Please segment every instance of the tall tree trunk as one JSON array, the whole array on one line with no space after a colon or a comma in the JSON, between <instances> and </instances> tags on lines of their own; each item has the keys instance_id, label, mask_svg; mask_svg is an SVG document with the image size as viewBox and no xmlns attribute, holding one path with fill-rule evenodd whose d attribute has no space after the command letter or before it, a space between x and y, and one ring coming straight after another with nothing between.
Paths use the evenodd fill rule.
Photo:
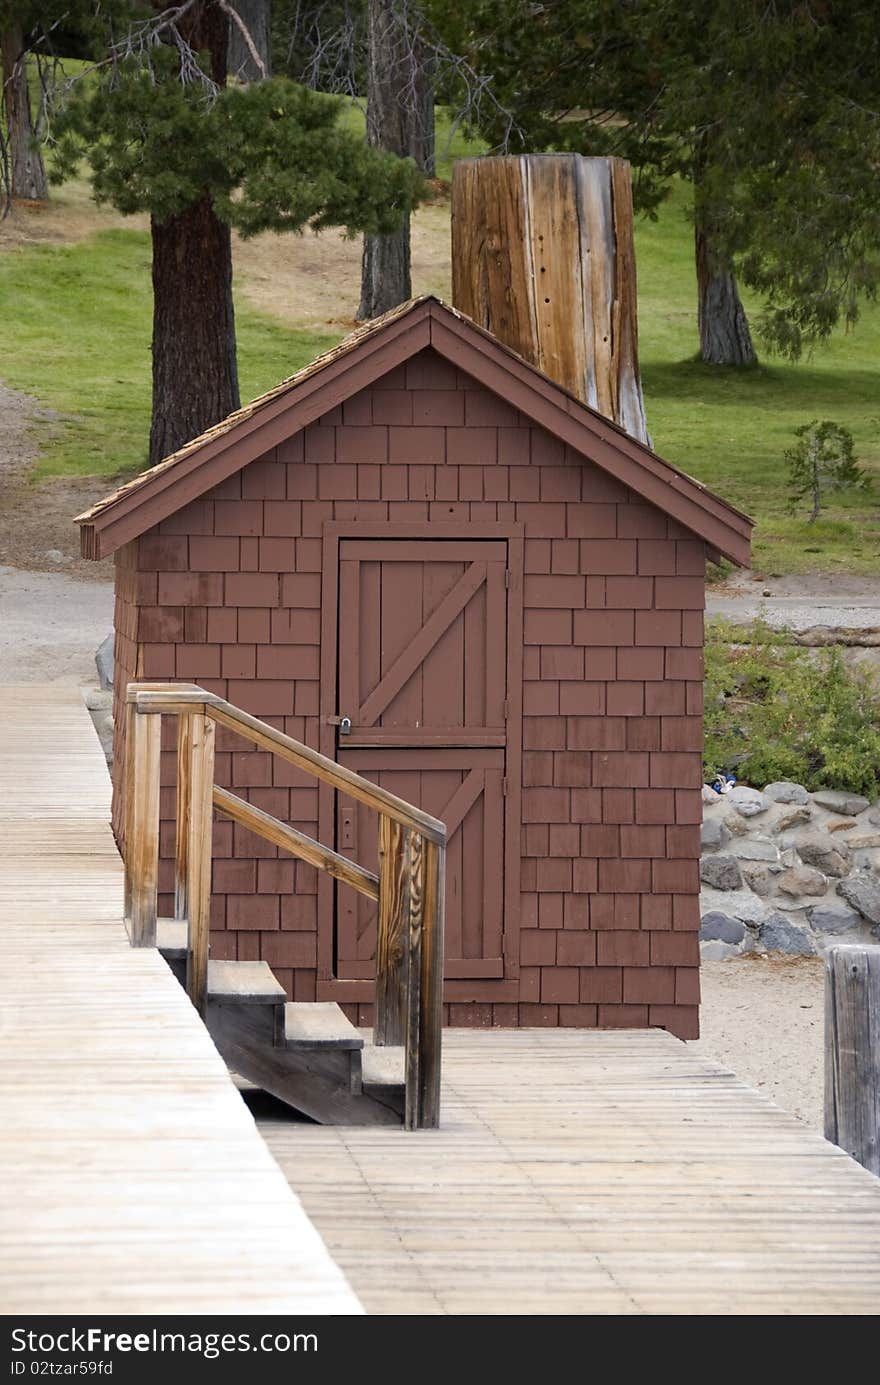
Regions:
<instances>
[{"instance_id":1,"label":"tall tree trunk","mask_svg":"<svg viewBox=\"0 0 880 1385\"><path fill-rule=\"evenodd\" d=\"M153 332L153 384L149 464L154 464L240 407L232 287L231 232L217 217L206 196L163 223L151 222L153 255L152 276L154 299Z\"/></svg>"},{"instance_id":2,"label":"tall tree trunk","mask_svg":"<svg viewBox=\"0 0 880 1385\"><path fill-rule=\"evenodd\" d=\"M149 460L152 465L240 407L232 287L231 229L217 217L207 193L180 213L162 222L152 219L153 343L153 389ZM212 0L199 0L179 26L193 50L210 52L212 77L220 86L226 81L228 17Z\"/></svg>"},{"instance_id":3,"label":"tall tree trunk","mask_svg":"<svg viewBox=\"0 0 880 1385\"><path fill-rule=\"evenodd\" d=\"M270 75L270 0L230 0L230 4L236 11L246 28L265 70L261 71L252 54L240 27L233 19L229 19L228 73L242 82L253 83Z\"/></svg>"},{"instance_id":4,"label":"tall tree trunk","mask_svg":"<svg viewBox=\"0 0 880 1385\"><path fill-rule=\"evenodd\" d=\"M738 287L730 262L716 251L713 245L711 231L697 222L695 226L695 253L698 296L698 322L701 359L706 363L722 365L747 366L755 364L757 359L752 341L747 317L739 296Z\"/></svg>"},{"instance_id":5,"label":"tall tree trunk","mask_svg":"<svg viewBox=\"0 0 880 1385\"><path fill-rule=\"evenodd\" d=\"M370 144L397 155L412 157L428 177L434 173L434 96L429 61L418 38L403 20L400 0L369 0L369 33L367 137ZM405 217L397 231L387 235L364 235L361 293L358 317L365 320L376 316L411 298L410 216Z\"/></svg>"},{"instance_id":6,"label":"tall tree trunk","mask_svg":"<svg viewBox=\"0 0 880 1385\"><path fill-rule=\"evenodd\" d=\"M41 152L36 143L29 95L23 33L19 27L13 26L4 30L0 43L2 50L3 103L8 147L10 193L15 198L43 201L48 198L48 187Z\"/></svg>"},{"instance_id":7,"label":"tall tree trunk","mask_svg":"<svg viewBox=\"0 0 880 1385\"><path fill-rule=\"evenodd\" d=\"M720 248L719 209L707 175L711 169L711 150L708 137L704 135L695 148L693 173L695 232L695 259L698 299L698 324L701 360L711 365L751 366L757 360L745 311L742 305L731 261Z\"/></svg>"}]
</instances>

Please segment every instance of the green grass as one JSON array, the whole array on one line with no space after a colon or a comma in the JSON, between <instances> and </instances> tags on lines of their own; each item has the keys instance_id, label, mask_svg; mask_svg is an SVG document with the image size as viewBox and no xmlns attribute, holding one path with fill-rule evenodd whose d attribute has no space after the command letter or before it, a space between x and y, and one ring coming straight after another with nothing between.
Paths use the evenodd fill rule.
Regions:
<instances>
[{"instance_id":1,"label":"green grass","mask_svg":"<svg viewBox=\"0 0 880 1385\"><path fill-rule=\"evenodd\" d=\"M697 359L692 233L686 214L686 189L680 188L664 207L658 222L637 224L641 360L649 428L657 451L757 518L755 566L767 575L811 570L877 572L880 557L880 307L867 306L854 332L838 334L810 358L794 365L768 359L749 371L703 366ZM29 392L64 417L38 463L37 479L60 474L116 473L144 464L149 417L150 331L149 240L140 230L111 230L67 247L30 245L0 252L0 374L12 387ZM814 526L788 514L784 451L793 441L794 428L815 418L830 418L852 429L859 460L878 476L877 494L836 496ZM336 339L260 314L239 299L237 312L241 393L244 400L277 383ZM479 150L457 133L449 146L449 117L438 111L438 176L449 179L453 159ZM364 117L350 104L342 118L356 129ZM442 264L448 249L438 243L438 261ZM746 304L756 317L759 304Z\"/></svg>"},{"instance_id":2,"label":"green grass","mask_svg":"<svg viewBox=\"0 0 880 1385\"><path fill-rule=\"evenodd\" d=\"M707 366L696 360L695 290L691 232L683 188L665 207L658 223L639 222L636 243L639 282L640 352L648 424L656 450L758 520L754 546L754 566L769 573L829 570L876 572L880 558L880 308L869 304L852 333L836 333L830 343L795 365L765 357L755 369L744 370ZM859 459L878 479L877 495L867 497L856 492L835 498L813 526L787 513L788 490L783 452L794 443L793 429L815 418L829 418L852 429ZM759 303L745 300L754 321Z\"/></svg>"},{"instance_id":3,"label":"green grass","mask_svg":"<svg viewBox=\"0 0 880 1385\"><path fill-rule=\"evenodd\" d=\"M62 416L34 471L37 481L54 475L109 474L134 470L145 464L150 413L150 360L151 308L149 235L135 230L109 230L71 246L26 246L0 254L0 375L9 386L34 395ZM241 395L244 401L271 387L333 343L335 337L288 327L237 303L237 321Z\"/></svg>"}]
</instances>

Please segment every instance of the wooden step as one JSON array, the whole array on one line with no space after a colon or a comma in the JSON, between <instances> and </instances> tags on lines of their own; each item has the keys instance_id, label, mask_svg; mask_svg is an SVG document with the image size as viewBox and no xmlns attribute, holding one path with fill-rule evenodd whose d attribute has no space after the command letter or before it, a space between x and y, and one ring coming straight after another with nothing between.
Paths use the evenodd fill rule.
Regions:
<instances>
[{"instance_id":1,"label":"wooden step","mask_svg":"<svg viewBox=\"0 0 880 1385\"><path fill-rule=\"evenodd\" d=\"M363 1038L335 1002L286 1003L284 1013L284 1043L287 1048L326 1050L361 1050L365 1044Z\"/></svg>"},{"instance_id":2,"label":"wooden step","mask_svg":"<svg viewBox=\"0 0 880 1385\"><path fill-rule=\"evenodd\" d=\"M223 1003L278 1004L286 1001L286 993L265 961L208 961L208 1002Z\"/></svg>"},{"instance_id":3,"label":"wooden step","mask_svg":"<svg viewBox=\"0 0 880 1385\"><path fill-rule=\"evenodd\" d=\"M188 935L188 925L186 920L180 920L169 918L157 918L157 947L159 951L166 960L185 960L187 955Z\"/></svg>"},{"instance_id":4,"label":"wooden step","mask_svg":"<svg viewBox=\"0 0 880 1385\"><path fill-rule=\"evenodd\" d=\"M362 1055L362 1079L364 1088L377 1089L387 1089L391 1091L403 1090L405 1083L405 1049L401 1046L377 1046L370 1044L365 1046Z\"/></svg>"}]
</instances>

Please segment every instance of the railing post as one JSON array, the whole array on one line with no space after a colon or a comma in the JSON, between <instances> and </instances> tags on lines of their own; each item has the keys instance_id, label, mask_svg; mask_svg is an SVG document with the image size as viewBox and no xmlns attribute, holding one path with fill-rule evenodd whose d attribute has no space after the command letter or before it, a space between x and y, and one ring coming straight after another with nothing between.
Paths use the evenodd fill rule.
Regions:
<instances>
[{"instance_id":1,"label":"railing post","mask_svg":"<svg viewBox=\"0 0 880 1385\"><path fill-rule=\"evenodd\" d=\"M190 723L187 738L189 751L188 822L186 853L186 904L189 923L187 959L187 992L193 1004L200 1013L204 1014L206 1000L211 898L212 832L215 727L213 720L203 711L188 713L186 718Z\"/></svg>"},{"instance_id":2,"label":"railing post","mask_svg":"<svg viewBox=\"0 0 880 1385\"><path fill-rule=\"evenodd\" d=\"M156 714L140 714L134 702L128 701L126 707L125 820L125 911L132 947L156 947L159 840L160 764L161 715Z\"/></svg>"},{"instance_id":3,"label":"railing post","mask_svg":"<svg viewBox=\"0 0 880 1385\"><path fill-rule=\"evenodd\" d=\"M382 813L379 819L379 885L376 968L374 1041L376 1045L400 1046L405 1043L408 981L408 950L410 895L408 880L408 862L412 832Z\"/></svg>"},{"instance_id":4,"label":"railing post","mask_svg":"<svg viewBox=\"0 0 880 1385\"><path fill-rule=\"evenodd\" d=\"M873 1174L880 1176L880 947L865 945L837 945L827 950L825 963L825 1138L843 1149Z\"/></svg>"},{"instance_id":5,"label":"railing post","mask_svg":"<svg viewBox=\"0 0 880 1385\"><path fill-rule=\"evenodd\" d=\"M192 751L191 714L182 713L178 717L175 862L175 893L174 918L181 921L188 919L188 863L189 829L192 795L191 770Z\"/></svg>"},{"instance_id":6,"label":"railing post","mask_svg":"<svg viewBox=\"0 0 880 1385\"><path fill-rule=\"evenodd\" d=\"M408 1129L435 1128L439 1125L441 1073L443 959L445 847L421 837L411 853L410 974L406 1072L406 1101L405 1124Z\"/></svg>"}]
</instances>

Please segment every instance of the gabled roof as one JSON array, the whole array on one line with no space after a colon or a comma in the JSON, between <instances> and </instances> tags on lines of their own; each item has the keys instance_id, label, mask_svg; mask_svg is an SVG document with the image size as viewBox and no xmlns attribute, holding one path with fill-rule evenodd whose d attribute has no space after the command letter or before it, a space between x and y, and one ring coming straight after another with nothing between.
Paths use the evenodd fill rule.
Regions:
<instances>
[{"instance_id":1,"label":"gabled roof","mask_svg":"<svg viewBox=\"0 0 880 1385\"><path fill-rule=\"evenodd\" d=\"M431 348L491 391L504 398L533 421L704 540L710 548L744 566L749 561L752 520L556 384L468 318L435 297L422 297L410 301L365 325L284 382L219 423L79 516L83 557L99 559L143 533L421 351Z\"/></svg>"}]
</instances>

